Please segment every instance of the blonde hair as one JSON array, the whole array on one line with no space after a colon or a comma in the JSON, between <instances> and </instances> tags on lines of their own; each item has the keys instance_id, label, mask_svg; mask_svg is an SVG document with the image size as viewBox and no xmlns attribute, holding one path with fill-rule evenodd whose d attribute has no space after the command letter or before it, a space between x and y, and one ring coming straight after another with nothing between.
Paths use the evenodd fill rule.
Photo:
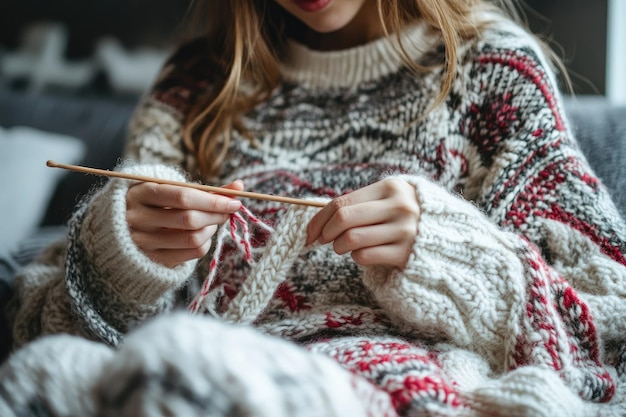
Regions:
<instances>
[{"instance_id":1,"label":"blonde hair","mask_svg":"<svg viewBox=\"0 0 626 417\"><path fill-rule=\"evenodd\" d=\"M206 178L216 176L225 157L234 130L249 138L240 116L267 99L280 82L279 57L286 38L297 24L293 18L272 0L224 0L204 2L196 0L194 14L195 24L204 28L203 38L207 40L206 52L200 59L208 84L206 89L187 112L183 126L184 144L196 158L201 174ZM471 16L477 8L502 11L519 22L517 11L509 0L498 0L497 5L480 0L376 0L381 23L386 36L396 36L404 61L408 67L417 72L424 69L412 60L403 48L400 36L402 30L406 25L421 19L441 34L445 49L441 87L435 106L441 104L449 93L456 74L458 47L462 41L476 37L481 29Z\"/></svg>"}]
</instances>

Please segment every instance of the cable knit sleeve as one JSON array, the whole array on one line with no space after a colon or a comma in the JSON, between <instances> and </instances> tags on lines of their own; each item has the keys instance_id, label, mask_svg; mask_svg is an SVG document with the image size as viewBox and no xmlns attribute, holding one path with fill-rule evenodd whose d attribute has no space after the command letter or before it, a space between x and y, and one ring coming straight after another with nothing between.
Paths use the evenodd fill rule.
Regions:
<instances>
[{"instance_id":1,"label":"cable knit sleeve","mask_svg":"<svg viewBox=\"0 0 626 417\"><path fill-rule=\"evenodd\" d=\"M23 270L16 278L16 293L13 303L12 321L15 348L44 334L65 333L78 334L116 346L127 331L147 318L172 307L176 290L185 284L192 272L195 262L189 262L176 268L167 268L151 261L133 244L126 220L126 193L131 182L113 178L78 205L70 222L68 239L49 248L41 257ZM155 84L138 105L130 122L124 156L125 163L117 168L130 173L186 182L189 175L188 157L182 142L181 118L193 100L192 91L200 91L199 78L180 69L186 59L194 56L199 45L193 42L182 47L168 60Z\"/></svg>"},{"instance_id":2,"label":"cable knit sleeve","mask_svg":"<svg viewBox=\"0 0 626 417\"><path fill-rule=\"evenodd\" d=\"M502 228L522 236L538 248L542 256L540 262L553 268L553 272L573 287L565 296L568 300L559 299L567 308L561 313L576 316L575 309L589 308L589 323L604 341L622 341L626 331L626 299L626 226L604 185L595 175L578 146L573 132L569 127L553 77L540 50L531 42L524 44L524 37L520 37L516 49L507 49L488 39L473 63L472 69L477 75L467 88L480 92L466 102L465 118L460 124L462 133L481 157L473 185L472 198L491 220Z\"/></svg>"},{"instance_id":3,"label":"cable knit sleeve","mask_svg":"<svg viewBox=\"0 0 626 417\"><path fill-rule=\"evenodd\" d=\"M177 290L187 282L193 271L196 262L191 261L173 268L168 268L150 260L133 242L125 219L127 190L131 182L127 180L113 179L105 186L79 205L69 224L69 234L67 238L52 245L35 261L23 269L16 278L16 295L12 303L14 346L18 347L44 334L66 333L80 335L112 345L119 345L125 333L148 318L173 307ZM122 168L125 172L181 181L186 179L177 169L162 165L133 165Z\"/></svg>"},{"instance_id":4,"label":"cable knit sleeve","mask_svg":"<svg viewBox=\"0 0 626 417\"><path fill-rule=\"evenodd\" d=\"M426 179L401 176L415 185L421 209L418 235L406 267L403 271L394 273L388 279L389 269L385 267L367 268L364 281L394 320L409 330L416 329L422 334L438 339L450 340L463 347L475 349L490 359L491 363L502 367L506 360L500 347L505 343L508 327L519 322L525 289L524 280L524 266L518 255L523 246L516 236L501 231L470 203L455 197Z\"/></svg>"},{"instance_id":5,"label":"cable knit sleeve","mask_svg":"<svg viewBox=\"0 0 626 417\"><path fill-rule=\"evenodd\" d=\"M366 269L364 280L381 305L401 328L476 351L488 359L495 370L503 371L531 365L557 370L568 386L587 400L608 401L615 392L613 366L604 361L624 354L623 347L609 353L606 341L618 341L623 346L626 332L626 270L625 266L626 228L606 190L590 169L567 125L552 78L539 50L532 44L501 47L487 39L467 65L468 81L464 95L456 96L464 117L456 124L459 130L451 133L464 137L468 171L463 197L456 196L429 179L415 176L400 176L414 185L421 210L419 231L408 264L403 271L380 267Z\"/></svg>"},{"instance_id":6,"label":"cable knit sleeve","mask_svg":"<svg viewBox=\"0 0 626 417\"><path fill-rule=\"evenodd\" d=\"M92 335L113 345L118 343L122 335L134 325L164 310L170 309L173 304L175 290L184 285L193 271L195 261L190 261L173 268L168 268L150 260L132 241L126 217L126 194L131 181L115 179L92 197L88 204L79 207L70 223L70 229L65 281L66 286L76 313L80 318L83 325ZM163 165L138 165L124 168L124 172L180 181L186 178L177 170Z\"/></svg>"}]
</instances>

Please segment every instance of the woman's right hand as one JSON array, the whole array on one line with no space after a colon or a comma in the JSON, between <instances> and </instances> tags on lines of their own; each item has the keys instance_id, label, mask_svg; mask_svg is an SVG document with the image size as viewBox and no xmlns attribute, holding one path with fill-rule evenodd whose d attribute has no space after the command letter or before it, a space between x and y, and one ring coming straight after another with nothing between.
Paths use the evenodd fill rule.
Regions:
<instances>
[{"instance_id":1,"label":"woman's right hand","mask_svg":"<svg viewBox=\"0 0 626 417\"><path fill-rule=\"evenodd\" d=\"M218 226L227 220L228 216L241 208L241 202L230 197L206 192L187 187L143 182L130 186L126 198L127 206L126 219L128 223L133 241L151 259L168 267L174 267L187 261L204 256L210 250L212 238ZM243 183L239 180L223 187L228 189L243 190Z\"/></svg>"}]
</instances>

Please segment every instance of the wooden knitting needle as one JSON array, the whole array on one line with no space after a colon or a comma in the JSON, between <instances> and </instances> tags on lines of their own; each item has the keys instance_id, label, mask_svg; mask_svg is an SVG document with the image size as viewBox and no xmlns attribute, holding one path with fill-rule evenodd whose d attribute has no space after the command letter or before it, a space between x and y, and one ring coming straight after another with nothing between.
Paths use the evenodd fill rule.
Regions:
<instances>
[{"instance_id":1,"label":"wooden knitting needle","mask_svg":"<svg viewBox=\"0 0 626 417\"><path fill-rule=\"evenodd\" d=\"M149 182L187 187L218 194L235 196L253 199L264 200L290 204L318 207L324 207L326 202L308 200L244 191L240 191L214 186L168 180L139 175L128 174L120 172L104 170L74 165L58 163L49 159L46 163L47 167L59 168L89 174L127 179L144 182Z\"/></svg>"}]
</instances>

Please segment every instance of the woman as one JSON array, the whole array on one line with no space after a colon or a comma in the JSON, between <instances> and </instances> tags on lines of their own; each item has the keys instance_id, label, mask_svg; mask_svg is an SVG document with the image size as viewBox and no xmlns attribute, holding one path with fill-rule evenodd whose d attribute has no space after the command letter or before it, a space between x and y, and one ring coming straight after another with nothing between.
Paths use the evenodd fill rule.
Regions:
<instances>
[{"instance_id":1,"label":"woman","mask_svg":"<svg viewBox=\"0 0 626 417\"><path fill-rule=\"evenodd\" d=\"M133 415L597 415L624 414L623 361L626 310L623 298L626 228L602 184L594 177L568 129L551 65L539 42L490 4L475 0L298 0L236 1L210 4L206 33L181 47L168 62L150 94L143 101L132 122L122 171L182 181L219 183L231 188L328 202L323 209L300 209L262 200L239 200L182 187L112 180L77 207L67 241L51 248L19 276L13 321L17 346L38 339L17 352L4 369L13 379L31 381L34 374L52 375L73 387L62 403L88 414ZM5 376L8 409L48 403L54 390L36 385L37 397L21 394ZM205 315L168 314L182 305ZM53 351L56 363L28 360L35 355L44 359ZM40 337L53 333L71 333L75 337ZM79 358L98 354L87 366Z\"/></svg>"}]
</instances>

